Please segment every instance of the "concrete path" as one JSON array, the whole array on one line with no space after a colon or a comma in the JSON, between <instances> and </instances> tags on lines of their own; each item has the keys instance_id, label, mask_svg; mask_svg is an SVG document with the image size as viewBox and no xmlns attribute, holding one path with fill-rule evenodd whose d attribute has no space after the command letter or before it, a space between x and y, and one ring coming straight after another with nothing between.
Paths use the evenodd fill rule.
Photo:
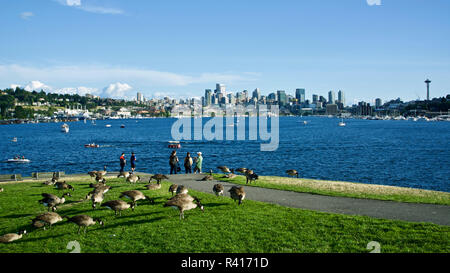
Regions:
<instances>
[{"instance_id":1,"label":"concrete path","mask_svg":"<svg viewBox=\"0 0 450 273\"><path fill-rule=\"evenodd\" d=\"M362 215L376 218L407 221L412 222L428 222L440 225L450 226L450 206L427 204L403 203L399 202L363 199L327 196L263 188L245 186L246 199L276 204L284 206L312 210L316 211L352 215ZM184 174L182 175L170 175L170 181L179 185L183 185L195 190L208 193L212 193L212 188L214 184L221 183L224 187L225 196L229 196L228 190L236 184L229 183L221 181L198 181L207 174Z\"/></svg>"}]
</instances>

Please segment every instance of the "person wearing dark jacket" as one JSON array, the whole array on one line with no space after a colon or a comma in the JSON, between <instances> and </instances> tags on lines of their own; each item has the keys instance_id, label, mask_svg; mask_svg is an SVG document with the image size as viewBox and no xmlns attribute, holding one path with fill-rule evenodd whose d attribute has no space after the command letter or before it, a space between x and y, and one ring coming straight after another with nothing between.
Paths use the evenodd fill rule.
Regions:
<instances>
[{"instance_id":1,"label":"person wearing dark jacket","mask_svg":"<svg viewBox=\"0 0 450 273\"><path fill-rule=\"evenodd\" d=\"M125 154L123 152L120 157L120 165L121 169L120 170L121 173L124 172L124 168L126 164Z\"/></svg>"},{"instance_id":2,"label":"person wearing dark jacket","mask_svg":"<svg viewBox=\"0 0 450 273\"><path fill-rule=\"evenodd\" d=\"M176 155L176 150L173 150L169 160L170 168L170 174L177 174L178 164L179 161L177 156Z\"/></svg>"},{"instance_id":3,"label":"person wearing dark jacket","mask_svg":"<svg viewBox=\"0 0 450 273\"><path fill-rule=\"evenodd\" d=\"M191 157L189 152L187 152L187 154L184 160L185 173L187 174L188 173L192 173L192 169L193 161L192 157Z\"/></svg>"},{"instance_id":4,"label":"person wearing dark jacket","mask_svg":"<svg viewBox=\"0 0 450 273\"><path fill-rule=\"evenodd\" d=\"M131 170L134 174L135 168L136 166L135 165L136 157L133 151L131 157L130 162L131 166Z\"/></svg>"}]
</instances>

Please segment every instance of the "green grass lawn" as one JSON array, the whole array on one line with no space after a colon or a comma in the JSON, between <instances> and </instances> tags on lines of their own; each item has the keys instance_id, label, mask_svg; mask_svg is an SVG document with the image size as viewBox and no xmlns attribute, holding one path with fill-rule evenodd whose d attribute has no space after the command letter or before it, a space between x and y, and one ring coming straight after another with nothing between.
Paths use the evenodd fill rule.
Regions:
<instances>
[{"instance_id":1,"label":"green grass lawn","mask_svg":"<svg viewBox=\"0 0 450 273\"><path fill-rule=\"evenodd\" d=\"M198 209L185 212L185 220L180 221L178 211L171 208L164 208L163 204L170 195L168 189L170 183L163 182L162 189L157 191L148 191L143 188L144 183L133 185L124 183L122 179L108 179L108 184L114 187L106 195L106 201L118 199L120 192L132 189L139 189L145 194L156 198L156 204L152 205L145 200L140 202L135 211L123 211L122 216L115 217L114 212L105 208L93 210L90 202L78 202L92 189L87 186L90 182L88 178L75 182L70 182L75 188L72 198L57 210L61 216L72 216L83 214L101 218L106 222L103 227L98 225L89 227L86 234L77 234L78 226L65 220L55 225L49 230L31 228L31 219L47 210L38 203L43 192L57 193L52 187L36 183L18 183L1 185L6 190L0 194L0 235L26 228L28 232L22 239L8 244L0 244L0 253L11 252L59 252L66 253L71 251L65 247L71 240L79 242L82 253L91 252L113 253L122 252L292 252L369 252L366 248L369 242L376 241L380 243L382 252L450 252L450 227L427 224L375 219L367 217L349 216L309 211L247 200L240 207L228 197L219 197L209 194L192 191L190 193L200 198L205 208L204 213Z\"/></svg>"},{"instance_id":2,"label":"green grass lawn","mask_svg":"<svg viewBox=\"0 0 450 273\"><path fill-rule=\"evenodd\" d=\"M290 191L316 194L323 195L382 200L417 203L424 203L446 205L450 205L450 193L418 189L399 187L369 184L349 182L333 181L317 180L313 179L265 176L260 176L258 180L246 186L251 186L267 188ZM238 184L246 185L246 177L240 175L232 179L223 178L224 174L213 174L216 180Z\"/></svg>"}]
</instances>

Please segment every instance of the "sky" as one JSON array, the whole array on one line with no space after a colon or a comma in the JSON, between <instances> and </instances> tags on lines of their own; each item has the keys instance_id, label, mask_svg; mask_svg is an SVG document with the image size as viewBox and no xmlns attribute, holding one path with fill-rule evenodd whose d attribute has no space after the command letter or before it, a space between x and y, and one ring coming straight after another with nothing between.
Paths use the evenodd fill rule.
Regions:
<instances>
[{"instance_id":1,"label":"sky","mask_svg":"<svg viewBox=\"0 0 450 273\"><path fill-rule=\"evenodd\" d=\"M294 96L296 88L305 88L307 100L315 93L327 97L328 91L344 90L347 105L363 100L372 103L375 98L412 100L426 98L425 78L431 80L431 97L440 97L450 93L450 0L232 0L222 1L200 0L125 0L0 0L0 88L20 86L25 88L63 93L94 94L102 96L132 99L140 91L147 98L169 96L174 98L201 97L206 89L214 89L216 83L226 84L228 93L259 88L263 96L281 89Z\"/></svg>"}]
</instances>

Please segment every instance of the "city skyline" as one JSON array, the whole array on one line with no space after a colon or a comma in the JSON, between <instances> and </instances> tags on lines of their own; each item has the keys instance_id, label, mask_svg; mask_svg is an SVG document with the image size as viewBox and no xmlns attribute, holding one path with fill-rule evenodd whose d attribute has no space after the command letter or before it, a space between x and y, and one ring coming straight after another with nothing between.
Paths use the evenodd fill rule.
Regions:
<instances>
[{"instance_id":1,"label":"city skyline","mask_svg":"<svg viewBox=\"0 0 450 273\"><path fill-rule=\"evenodd\" d=\"M234 92L259 88L262 95L283 90L295 96L296 88L306 88L310 101L312 93L327 97L329 91L345 90L346 105L360 101L371 101L378 97L387 100L397 97L407 101L426 98L423 81L429 77L433 82L430 88L430 97L441 97L449 93L450 56L446 45L450 36L450 21L445 11L450 9L449 1L434 1L432 5L418 1L384 1L382 5L368 5L366 0L336 1L286 1L282 4L266 1L251 2L231 1L220 3L174 1L157 5L144 1L126 2L122 1L86 0L74 1L54 0L34 1L0 1L0 14L4 20L0 32L9 42L0 45L0 88L20 86L26 88L61 93L92 93L96 95L132 99L138 91L146 97L203 97L205 87L214 89L213 84L223 82ZM422 33L427 33L427 40L422 40Z\"/></svg>"}]
</instances>

